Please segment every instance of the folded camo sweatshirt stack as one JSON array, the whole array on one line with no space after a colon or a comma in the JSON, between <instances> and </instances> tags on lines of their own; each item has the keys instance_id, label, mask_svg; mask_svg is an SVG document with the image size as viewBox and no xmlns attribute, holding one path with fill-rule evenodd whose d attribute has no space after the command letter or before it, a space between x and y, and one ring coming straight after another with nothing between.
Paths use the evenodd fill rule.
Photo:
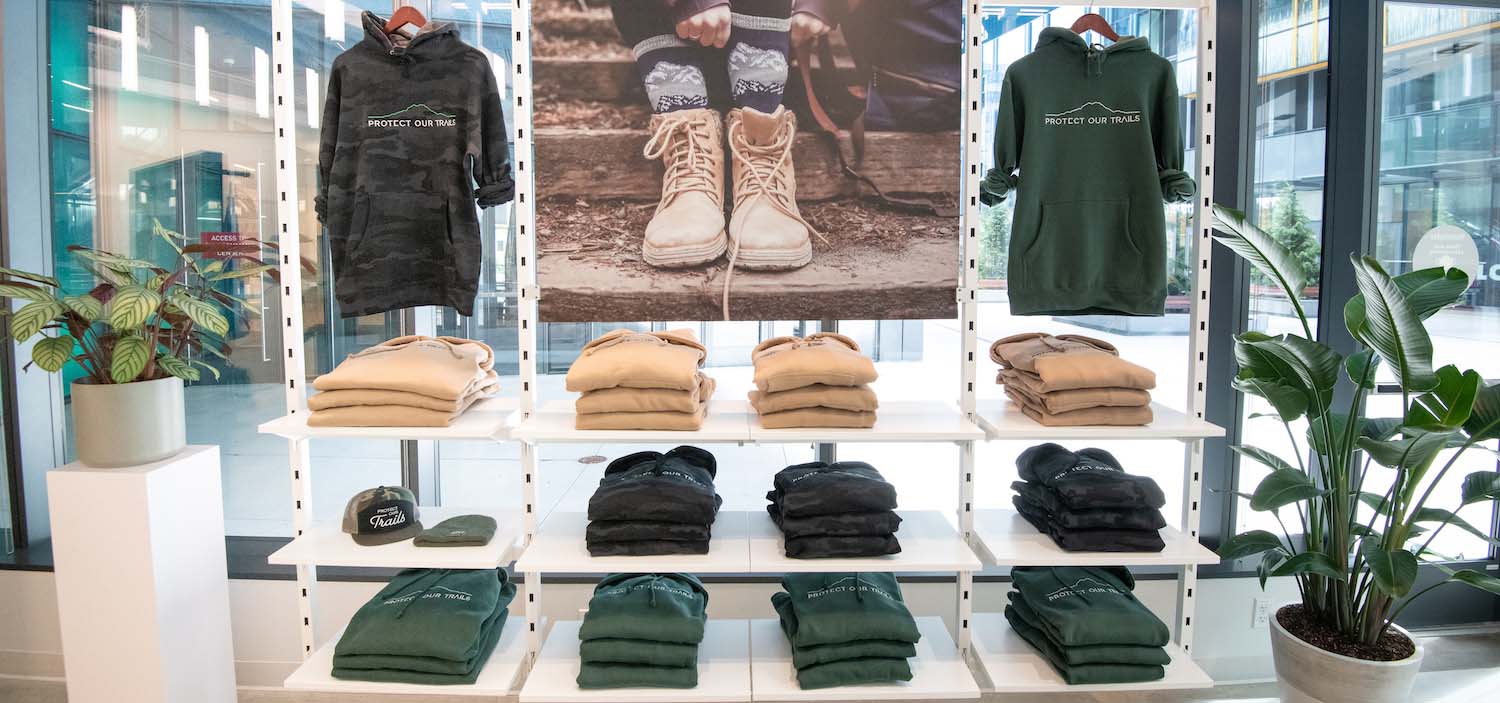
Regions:
<instances>
[{"instance_id":1,"label":"folded camo sweatshirt stack","mask_svg":"<svg viewBox=\"0 0 1500 703\"><path fill-rule=\"evenodd\" d=\"M393 426L446 427L477 401L499 390L492 349L482 342L449 336L431 337L410 335L397 337L349 356L330 372L317 378L312 386L320 392L308 398L309 426L332 427L378 427Z\"/></svg>"},{"instance_id":2,"label":"folded camo sweatshirt stack","mask_svg":"<svg viewBox=\"0 0 1500 703\"><path fill-rule=\"evenodd\" d=\"M576 413L575 428L582 430L671 430L692 431L700 428L715 387L714 380L700 371L706 357L706 349L689 329L654 332L638 332L626 329L617 329L589 342L566 374L566 390L581 393L575 404Z\"/></svg>"},{"instance_id":3,"label":"folded camo sweatshirt stack","mask_svg":"<svg viewBox=\"0 0 1500 703\"><path fill-rule=\"evenodd\" d=\"M841 558L878 556L899 553L902 549L895 535L902 520L895 512L897 501L895 488L871 465L856 460L831 463L814 462L790 466L775 474L773 491L766 493L768 514L783 534L785 556L793 558Z\"/></svg>"},{"instance_id":4,"label":"folded camo sweatshirt stack","mask_svg":"<svg viewBox=\"0 0 1500 703\"><path fill-rule=\"evenodd\" d=\"M1015 589L1007 594L1010 602L1003 611L1013 630L1049 662L1067 684L1114 684L1160 680L1170 659L1163 648L1169 641L1168 627L1133 596L1134 578L1123 567L1016 567L1010 572Z\"/></svg>"},{"instance_id":5,"label":"folded camo sweatshirt stack","mask_svg":"<svg viewBox=\"0 0 1500 703\"><path fill-rule=\"evenodd\" d=\"M596 586L580 628L580 669L576 684L585 689L648 687L671 688L694 688L698 681L698 647L705 635L707 591L695 576L684 574L614 574L606 577Z\"/></svg>"},{"instance_id":6,"label":"folded camo sweatshirt stack","mask_svg":"<svg viewBox=\"0 0 1500 703\"><path fill-rule=\"evenodd\" d=\"M716 460L712 454L698 447L680 446L666 453L644 451L625 456L611 462L589 502L586 544L591 556L637 556L708 553L712 526L723 499L715 492Z\"/></svg>"},{"instance_id":7,"label":"folded camo sweatshirt stack","mask_svg":"<svg viewBox=\"0 0 1500 703\"><path fill-rule=\"evenodd\" d=\"M878 404L875 393L867 385L877 379L877 373L871 360L860 353L858 344L849 337L834 333L817 333L805 338L787 336L768 339L757 346L752 353L756 390L749 392L749 401L760 417L761 427L768 429L811 427L866 428L874 426Z\"/></svg>"},{"instance_id":8,"label":"folded camo sweatshirt stack","mask_svg":"<svg viewBox=\"0 0 1500 703\"><path fill-rule=\"evenodd\" d=\"M1120 358L1117 349L1107 342L1079 335L1050 335L1042 333L1026 333L1000 339L991 346L990 357L1001 366L996 382L1004 386L1006 395L1029 417L1045 426L1113 425L1128 426L1149 424L1152 420L1150 390L1156 386L1155 374L1150 370Z\"/></svg>"},{"instance_id":9,"label":"folded camo sweatshirt stack","mask_svg":"<svg viewBox=\"0 0 1500 703\"><path fill-rule=\"evenodd\" d=\"M912 674L908 659L916 655L915 644L921 638L916 623L904 603L898 583L891 573L789 573L782 578L783 591L773 595L771 600L780 620L780 625L791 646L798 684L803 689L911 680Z\"/></svg>"},{"instance_id":10,"label":"folded camo sweatshirt stack","mask_svg":"<svg viewBox=\"0 0 1500 703\"><path fill-rule=\"evenodd\" d=\"M332 676L339 679L417 684L472 684L498 642L516 589L504 569L487 570L410 569L399 572L379 593L356 612L334 649Z\"/></svg>"},{"instance_id":11,"label":"folded camo sweatshirt stack","mask_svg":"<svg viewBox=\"0 0 1500 703\"><path fill-rule=\"evenodd\" d=\"M1113 455L1103 449L1089 448L1073 452L1051 442L1026 449L1016 460L1021 481L1013 482L1013 503L1019 513L1039 531L1049 535L1060 548L1069 551L1137 552L1161 552L1165 545L1158 531L1167 524L1159 509L1166 503L1164 493L1152 478L1127 474Z\"/></svg>"}]
</instances>

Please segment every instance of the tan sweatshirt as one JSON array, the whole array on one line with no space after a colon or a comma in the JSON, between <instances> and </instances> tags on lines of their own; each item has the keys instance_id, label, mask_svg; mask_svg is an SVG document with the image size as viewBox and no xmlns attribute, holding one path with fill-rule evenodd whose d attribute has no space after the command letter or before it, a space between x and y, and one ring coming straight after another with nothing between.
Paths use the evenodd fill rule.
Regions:
<instances>
[{"instance_id":1,"label":"tan sweatshirt","mask_svg":"<svg viewBox=\"0 0 1500 703\"><path fill-rule=\"evenodd\" d=\"M694 413L702 403L712 396L716 386L715 379L699 372L699 386L691 391L660 389L644 389L624 387L603 389L582 393L575 402L575 409L578 414L591 414L625 412L671 412Z\"/></svg>"},{"instance_id":2,"label":"tan sweatshirt","mask_svg":"<svg viewBox=\"0 0 1500 703\"><path fill-rule=\"evenodd\" d=\"M875 381L878 375L871 360L860 353L858 345L852 338L834 333L817 333L802 339L791 336L778 337L766 340L753 349L754 383L762 393L773 393L818 384L837 386L854 386L865 385Z\"/></svg>"},{"instance_id":3,"label":"tan sweatshirt","mask_svg":"<svg viewBox=\"0 0 1500 703\"><path fill-rule=\"evenodd\" d=\"M812 407L788 410L760 415L758 421L763 429L807 428L868 428L874 426L876 419L876 412L859 412L820 407Z\"/></svg>"},{"instance_id":4,"label":"tan sweatshirt","mask_svg":"<svg viewBox=\"0 0 1500 703\"><path fill-rule=\"evenodd\" d=\"M706 357L706 349L689 329L645 333L618 328L588 343L566 374L566 390L574 392L585 392L618 387L635 388L651 388L692 391L699 386L699 370Z\"/></svg>"},{"instance_id":5,"label":"tan sweatshirt","mask_svg":"<svg viewBox=\"0 0 1500 703\"><path fill-rule=\"evenodd\" d=\"M413 335L395 338L351 355L330 372L316 379L312 385L319 391L354 390L380 390L412 393L447 400L457 400L474 394L489 383L493 376L493 352L485 343L454 337L425 337Z\"/></svg>"},{"instance_id":6,"label":"tan sweatshirt","mask_svg":"<svg viewBox=\"0 0 1500 703\"><path fill-rule=\"evenodd\" d=\"M476 399L490 395L499 390L499 378L493 371L489 371L485 382L468 396L451 400L402 391L391 391L375 389L357 389L324 391L308 397L308 408L314 411L353 406L404 406L444 412L454 412L468 405Z\"/></svg>"},{"instance_id":7,"label":"tan sweatshirt","mask_svg":"<svg viewBox=\"0 0 1500 703\"><path fill-rule=\"evenodd\" d=\"M794 389L772 393L763 393L757 390L750 391L748 395L750 404L760 415L796 409L820 407L858 412L875 411L878 407L878 400L874 391L867 386L832 386L824 384L815 384Z\"/></svg>"},{"instance_id":8,"label":"tan sweatshirt","mask_svg":"<svg viewBox=\"0 0 1500 703\"><path fill-rule=\"evenodd\" d=\"M1125 407L1095 407L1060 413L1049 413L1044 406L1036 405L1030 397L1007 388L1006 393L1029 418L1045 426L1087 426L1091 425L1130 426L1150 424L1154 418L1150 405Z\"/></svg>"},{"instance_id":9,"label":"tan sweatshirt","mask_svg":"<svg viewBox=\"0 0 1500 703\"><path fill-rule=\"evenodd\" d=\"M1033 392L1048 392L1071 389L1108 387L1147 390L1155 387L1155 374L1148 369L1119 358L1117 349L1107 342L1079 335L1054 336L1043 333L1025 333L997 340L991 347L991 358L1005 368L1025 372L1034 376L1037 382Z\"/></svg>"},{"instance_id":10,"label":"tan sweatshirt","mask_svg":"<svg viewBox=\"0 0 1500 703\"><path fill-rule=\"evenodd\" d=\"M307 425L315 427L447 427L480 397L475 395L462 402L456 410L444 411L401 405L363 405L336 407L310 412Z\"/></svg>"},{"instance_id":11,"label":"tan sweatshirt","mask_svg":"<svg viewBox=\"0 0 1500 703\"><path fill-rule=\"evenodd\" d=\"M1040 392L1034 389L1041 387L1040 380L1033 375L1010 369L1002 369L996 381L1006 386L1007 391L1022 394L1029 398L1033 406L1043 408L1050 413L1061 413L1095 407L1131 407L1149 405L1151 398L1150 392L1138 389L1109 387L1072 389L1048 392Z\"/></svg>"}]
</instances>

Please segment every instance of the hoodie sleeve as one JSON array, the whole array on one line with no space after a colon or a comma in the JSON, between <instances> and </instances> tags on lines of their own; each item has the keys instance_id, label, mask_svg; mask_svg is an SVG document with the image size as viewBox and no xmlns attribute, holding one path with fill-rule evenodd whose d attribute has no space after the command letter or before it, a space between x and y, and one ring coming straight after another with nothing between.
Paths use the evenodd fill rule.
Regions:
<instances>
[{"instance_id":1,"label":"hoodie sleeve","mask_svg":"<svg viewBox=\"0 0 1500 703\"><path fill-rule=\"evenodd\" d=\"M337 145L341 95L340 80L341 71L336 67L330 73L321 120L317 192L315 198L315 211L319 222L326 223L328 200L328 189L330 184L332 167Z\"/></svg>"},{"instance_id":2,"label":"hoodie sleeve","mask_svg":"<svg viewBox=\"0 0 1500 703\"><path fill-rule=\"evenodd\" d=\"M1158 94L1156 109L1153 111L1156 118L1153 128L1153 141L1156 146L1156 157L1160 186L1164 202L1170 203L1187 202L1196 194L1196 182L1184 169L1185 158L1179 110L1179 97L1175 75L1170 63L1165 62L1166 68Z\"/></svg>"},{"instance_id":3,"label":"hoodie sleeve","mask_svg":"<svg viewBox=\"0 0 1500 703\"><path fill-rule=\"evenodd\" d=\"M478 187L474 194L480 207L485 208L509 202L514 198L514 185L509 154L508 133L504 118L502 99L499 93L497 81L488 61L482 61L484 76L484 95L481 101L481 153L476 163L474 177Z\"/></svg>"},{"instance_id":4,"label":"hoodie sleeve","mask_svg":"<svg viewBox=\"0 0 1500 703\"><path fill-rule=\"evenodd\" d=\"M981 185L980 200L984 205L993 206L1003 202L1018 182L1017 171L1019 167L1024 128L1024 107L1022 97L1017 94L1015 85L1008 70L1003 82L997 116L993 146L993 163Z\"/></svg>"}]
</instances>

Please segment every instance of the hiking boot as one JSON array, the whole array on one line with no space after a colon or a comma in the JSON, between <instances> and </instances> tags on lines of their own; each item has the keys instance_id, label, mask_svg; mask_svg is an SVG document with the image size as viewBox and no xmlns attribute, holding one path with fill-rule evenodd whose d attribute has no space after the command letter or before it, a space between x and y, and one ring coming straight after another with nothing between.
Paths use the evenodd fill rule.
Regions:
<instances>
[{"instance_id":1,"label":"hiking boot","mask_svg":"<svg viewBox=\"0 0 1500 703\"><path fill-rule=\"evenodd\" d=\"M727 249L723 200L725 159L722 127L717 113L709 109L689 109L654 115L651 120L651 136L643 151L647 159L661 159L665 168L662 185L662 197L645 231L643 257L652 266L671 268L705 264L717 258Z\"/></svg>"}]
</instances>

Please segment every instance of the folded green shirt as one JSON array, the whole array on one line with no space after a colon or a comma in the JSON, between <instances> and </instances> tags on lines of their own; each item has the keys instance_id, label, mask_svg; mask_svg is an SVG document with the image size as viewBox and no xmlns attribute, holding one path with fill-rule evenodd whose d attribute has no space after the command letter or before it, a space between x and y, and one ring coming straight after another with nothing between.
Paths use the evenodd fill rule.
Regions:
<instances>
[{"instance_id":1,"label":"folded green shirt","mask_svg":"<svg viewBox=\"0 0 1500 703\"><path fill-rule=\"evenodd\" d=\"M800 689L816 689L850 685L912 680L912 673L908 660L904 658L877 658L871 657L845 660L813 665L805 668L798 668L796 674Z\"/></svg>"},{"instance_id":2,"label":"folded green shirt","mask_svg":"<svg viewBox=\"0 0 1500 703\"><path fill-rule=\"evenodd\" d=\"M580 688L591 689L649 687L656 688L692 688L697 686L698 672L696 667L665 667L625 664L582 662L576 681Z\"/></svg>"},{"instance_id":3,"label":"folded green shirt","mask_svg":"<svg viewBox=\"0 0 1500 703\"><path fill-rule=\"evenodd\" d=\"M1005 615L1015 631L1033 647L1056 670L1068 685L1129 683L1152 681L1164 678L1164 666L1120 663L1069 664L1055 645L1039 630L1030 627L1016 615L1014 607L1006 606Z\"/></svg>"},{"instance_id":4,"label":"folded green shirt","mask_svg":"<svg viewBox=\"0 0 1500 703\"><path fill-rule=\"evenodd\" d=\"M696 577L685 574L612 574L604 578L596 587L580 629L580 640L607 639L626 639L689 644L697 644L703 639L706 616L707 591Z\"/></svg>"},{"instance_id":5,"label":"folded green shirt","mask_svg":"<svg viewBox=\"0 0 1500 703\"><path fill-rule=\"evenodd\" d=\"M1014 585L1037 616L1035 620L1059 646L1068 647L1100 644L1162 646L1170 642L1170 634L1166 625L1133 596L1133 579L1125 569L1116 567L1014 567L1011 572Z\"/></svg>"},{"instance_id":6,"label":"folded green shirt","mask_svg":"<svg viewBox=\"0 0 1500 703\"><path fill-rule=\"evenodd\" d=\"M642 640L601 638L580 641L580 658L583 662L633 664L667 667L696 667L699 645L648 641Z\"/></svg>"},{"instance_id":7,"label":"folded green shirt","mask_svg":"<svg viewBox=\"0 0 1500 703\"><path fill-rule=\"evenodd\" d=\"M845 643L835 643L802 647L792 644L793 667L800 670L811 666L833 662L855 659L871 658L902 659L917 655L913 643L891 640L858 640ZM798 626L795 613L791 607L789 595L783 591L772 595L772 603L778 614L781 628L791 643Z\"/></svg>"},{"instance_id":8,"label":"folded green shirt","mask_svg":"<svg viewBox=\"0 0 1500 703\"><path fill-rule=\"evenodd\" d=\"M335 655L333 659L334 669L346 671L363 670L388 670L456 676L464 676L474 671L483 664L483 657L487 656L486 645L500 634L509 610L501 607L484 627L480 641L476 643L474 656L464 662L426 657L387 655ZM356 676L349 676L345 678L359 678Z\"/></svg>"},{"instance_id":9,"label":"folded green shirt","mask_svg":"<svg viewBox=\"0 0 1500 703\"><path fill-rule=\"evenodd\" d=\"M335 656L366 655L387 655L401 657L422 657L459 662L472 661L484 643L485 626L499 610L506 608L514 597L516 589L504 569L464 570L409 569L401 571L374 597L355 613L335 648Z\"/></svg>"},{"instance_id":10,"label":"folded green shirt","mask_svg":"<svg viewBox=\"0 0 1500 703\"><path fill-rule=\"evenodd\" d=\"M449 674L415 671L399 668L351 669L338 666L339 658L335 655L335 665L330 673L334 678L352 680L430 685L458 685L473 684L501 638L504 620L503 614L494 623L485 634L485 638L475 656L469 663L467 670L461 673ZM500 612L505 613L503 607Z\"/></svg>"},{"instance_id":11,"label":"folded green shirt","mask_svg":"<svg viewBox=\"0 0 1500 703\"><path fill-rule=\"evenodd\" d=\"M1036 632L1038 637L1046 638L1048 642L1059 654L1060 659L1070 665L1097 664L1131 664L1165 666L1171 662L1163 647L1157 646L1102 644L1098 645L1064 646L1058 643L1045 629L1044 625L1018 590L1007 593L1011 603L1006 609L1006 616L1018 632L1024 627ZM1016 619L1021 622L1021 626L1015 626Z\"/></svg>"},{"instance_id":12,"label":"folded green shirt","mask_svg":"<svg viewBox=\"0 0 1500 703\"><path fill-rule=\"evenodd\" d=\"M920 634L913 618L904 603L899 585L893 574L877 572L852 573L806 573L786 574L781 581L798 626L788 637L795 648L869 640L890 640L912 643L919 641Z\"/></svg>"}]
</instances>

